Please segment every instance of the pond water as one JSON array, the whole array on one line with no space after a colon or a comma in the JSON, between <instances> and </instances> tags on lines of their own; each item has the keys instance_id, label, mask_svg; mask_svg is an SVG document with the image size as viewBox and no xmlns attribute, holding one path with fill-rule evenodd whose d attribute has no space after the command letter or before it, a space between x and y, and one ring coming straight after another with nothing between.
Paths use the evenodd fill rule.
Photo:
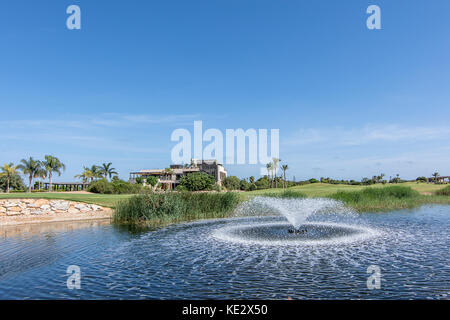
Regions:
<instances>
[{"instance_id":1,"label":"pond water","mask_svg":"<svg viewBox=\"0 0 450 320\"><path fill-rule=\"evenodd\" d=\"M301 226L299 232L288 232L290 225L284 216L249 217L195 222L136 232L104 222L69 222L54 224L0 228L0 299L239 299L446 299L450 298L450 262L449 258L450 234L450 206L427 206L419 209L379 214L350 215L334 214L319 214L310 216ZM81 273L81 289L67 288L67 268L71 265L79 266ZM378 266L381 272L380 289L368 289L367 280L371 273L366 272L370 265Z\"/></svg>"}]
</instances>

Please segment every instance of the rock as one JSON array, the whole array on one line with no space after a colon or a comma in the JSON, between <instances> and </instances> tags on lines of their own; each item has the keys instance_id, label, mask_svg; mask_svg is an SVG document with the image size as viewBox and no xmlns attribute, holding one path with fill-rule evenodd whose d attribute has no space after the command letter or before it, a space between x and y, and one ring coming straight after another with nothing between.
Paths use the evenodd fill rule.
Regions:
<instances>
[{"instance_id":1,"label":"rock","mask_svg":"<svg viewBox=\"0 0 450 320\"><path fill-rule=\"evenodd\" d=\"M91 206L92 210L97 211L101 210L102 208L100 206L93 204Z\"/></svg>"},{"instance_id":2,"label":"rock","mask_svg":"<svg viewBox=\"0 0 450 320\"><path fill-rule=\"evenodd\" d=\"M39 207L41 208L39 209L44 210L50 210L51 209L50 205L46 204L43 205Z\"/></svg>"},{"instance_id":3,"label":"rock","mask_svg":"<svg viewBox=\"0 0 450 320\"><path fill-rule=\"evenodd\" d=\"M69 209L70 203L67 201L53 201L49 203L54 209L63 211L67 211Z\"/></svg>"},{"instance_id":4,"label":"rock","mask_svg":"<svg viewBox=\"0 0 450 320\"><path fill-rule=\"evenodd\" d=\"M6 213L7 209L5 207L1 206L0 207L0 213Z\"/></svg>"},{"instance_id":5,"label":"rock","mask_svg":"<svg viewBox=\"0 0 450 320\"><path fill-rule=\"evenodd\" d=\"M91 207L90 209L89 205L85 204L78 203L74 205L74 207L82 212L91 211Z\"/></svg>"},{"instance_id":6,"label":"rock","mask_svg":"<svg viewBox=\"0 0 450 320\"><path fill-rule=\"evenodd\" d=\"M50 201L45 199L39 199L35 201L34 204L35 207L40 207L44 205L48 205Z\"/></svg>"},{"instance_id":7,"label":"rock","mask_svg":"<svg viewBox=\"0 0 450 320\"><path fill-rule=\"evenodd\" d=\"M77 209L73 207L72 207L68 209L68 213L71 214L76 214L81 212Z\"/></svg>"},{"instance_id":8,"label":"rock","mask_svg":"<svg viewBox=\"0 0 450 320\"><path fill-rule=\"evenodd\" d=\"M22 210L23 209L17 206L15 207L10 207L6 210L9 212L21 212Z\"/></svg>"},{"instance_id":9,"label":"rock","mask_svg":"<svg viewBox=\"0 0 450 320\"><path fill-rule=\"evenodd\" d=\"M12 207L18 206L18 201L10 200L8 201L6 201L3 206L7 208Z\"/></svg>"},{"instance_id":10,"label":"rock","mask_svg":"<svg viewBox=\"0 0 450 320\"><path fill-rule=\"evenodd\" d=\"M9 216L13 216L22 215L22 213L20 212L7 212L6 215Z\"/></svg>"}]
</instances>

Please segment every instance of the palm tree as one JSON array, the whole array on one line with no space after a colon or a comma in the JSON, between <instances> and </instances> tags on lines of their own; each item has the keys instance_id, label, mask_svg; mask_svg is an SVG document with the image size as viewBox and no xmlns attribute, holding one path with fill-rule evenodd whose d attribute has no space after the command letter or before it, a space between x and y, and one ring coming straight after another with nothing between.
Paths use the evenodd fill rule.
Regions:
<instances>
[{"instance_id":1,"label":"palm tree","mask_svg":"<svg viewBox=\"0 0 450 320\"><path fill-rule=\"evenodd\" d=\"M273 169L273 164L274 163L270 162L266 164L267 171L268 173L267 177L268 177L269 184L269 188L273 187L272 186L272 181L270 177L270 173Z\"/></svg>"},{"instance_id":2,"label":"palm tree","mask_svg":"<svg viewBox=\"0 0 450 320\"><path fill-rule=\"evenodd\" d=\"M274 158L272 159L273 163L273 167L275 174L275 188L277 188L277 169L279 165L279 162L282 160L278 158Z\"/></svg>"},{"instance_id":3,"label":"palm tree","mask_svg":"<svg viewBox=\"0 0 450 320\"><path fill-rule=\"evenodd\" d=\"M89 181L91 182L95 179L93 178L98 178L100 175L99 171L99 167L95 165L94 165L90 167L92 168L83 167L83 172L80 174L74 176L75 178L79 178L83 180L84 184L85 183Z\"/></svg>"},{"instance_id":4,"label":"palm tree","mask_svg":"<svg viewBox=\"0 0 450 320\"><path fill-rule=\"evenodd\" d=\"M284 188L286 188L286 172L289 168L287 164L283 165L281 167L282 171L283 169L284 183Z\"/></svg>"},{"instance_id":5,"label":"palm tree","mask_svg":"<svg viewBox=\"0 0 450 320\"><path fill-rule=\"evenodd\" d=\"M116 169L111 167L112 163L110 162L108 163L103 163L101 167L99 167L99 171L105 178L105 179L111 178L112 175L115 174L119 174L115 171Z\"/></svg>"},{"instance_id":6,"label":"palm tree","mask_svg":"<svg viewBox=\"0 0 450 320\"><path fill-rule=\"evenodd\" d=\"M61 175L62 171L65 171L66 167L64 163L63 163L56 157L49 155L45 155L45 159L42 163L43 168L44 168L48 176L49 180L49 190L47 191L51 192L52 190L52 176L53 172L57 173L59 177Z\"/></svg>"},{"instance_id":7,"label":"palm tree","mask_svg":"<svg viewBox=\"0 0 450 320\"><path fill-rule=\"evenodd\" d=\"M433 173L434 181L437 182L437 178L439 177L439 171L438 173L437 171Z\"/></svg>"},{"instance_id":8,"label":"palm tree","mask_svg":"<svg viewBox=\"0 0 450 320\"><path fill-rule=\"evenodd\" d=\"M8 164L3 164L5 165L1 168L2 172L1 171L0 176L5 176L6 178L6 193L9 193L9 189L11 177L15 175L16 174L17 166L14 166L13 162Z\"/></svg>"},{"instance_id":9,"label":"palm tree","mask_svg":"<svg viewBox=\"0 0 450 320\"><path fill-rule=\"evenodd\" d=\"M17 166L17 169L22 170L23 174L28 175L29 179L29 183L28 192L31 193L32 181L32 179L37 177L41 177L46 174L45 173L45 169L42 168L42 164L41 162L30 157L29 160L23 159L20 162L22 163Z\"/></svg>"}]
</instances>

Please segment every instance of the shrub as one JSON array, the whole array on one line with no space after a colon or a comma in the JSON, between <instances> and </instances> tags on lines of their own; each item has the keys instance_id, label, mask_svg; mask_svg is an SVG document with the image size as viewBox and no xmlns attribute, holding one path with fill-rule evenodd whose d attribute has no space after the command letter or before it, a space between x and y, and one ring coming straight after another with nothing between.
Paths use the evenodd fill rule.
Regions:
<instances>
[{"instance_id":1,"label":"shrub","mask_svg":"<svg viewBox=\"0 0 450 320\"><path fill-rule=\"evenodd\" d=\"M189 191L188 190L186 187L182 185L178 185L176 188L176 191L183 192Z\"/></svg>"},{"instance_id":2,"label":"shrub","mask_svg":"<svg viewBox=\"0 0 450 320\"><path fill-rule=\"evenodd\" d=\"M253 191L257 189L257 185L255 183L251 183L249 187L248 191Z\"/></svg>"},{"instance_id":3,"label":"shrub","mask_svg":"<svg viewBox=\"0 0 450 320\"><path fill-rule=\"evenodd\" d=\"M195 172L190 174L182 176L180 180L180 185L184 186L187 190L192 191L197 191L210 190L215 183L215 179L213 176L203 172Z\"/></svg>"},{"instance_id":4,"label":"shrub","mask_svg":"<svg viewBox=\"0 0 450 320\"><path fill-rule=\"evenodd\" d=\"M146 182L148 185L155 186L157 183L157 178L154 176L149 176L148 178L147 176Z\"/></svg>"},{"instance_id":5,"label":"shrub","mask_svg":"<svg viewBox=\"0 0 450 320\"><path fill-rule=\"evenodd\" d=\"M316 178L312 178L307 181L310 183L319 183L319 180L315 179Z\"/></svg>"},{"instance_id":6,"label":"shrub","mask_svg":"<svg viewBox=\"0 0 450 320\"><path fill-rule=\"evenodd\" d=\"M142 190L142 186L139 184L132 184L128 182L121 180L114 180L111 184L113 191L114 194L134 194L138 193Z\"/></svg>"},{"instance_id":7,"label":"shrub","mask_svg":"<svg viewBox=\"0 0 450 320\"><path fill-rule=\"evenodd\" d=\"M262 189L267 189L269 186L269 181L267 177L268 176L264 176L256 181L255 184L257 188L257 189L261 190Z\"/></svg>"},{"instance_id":8,"label":"shrub","mask_svg":"<svg viewBox=\"0 0 450 320\"><path fill-rule=\"evenodd\" d=\"M240 190L247 191L248 191L250 187L250 183L247 180L243 179L240 182Z\"/></svg>"},{"instance_id":9,"label":"shrub","mask_svg":"<svg viewBox=\"0 0 450 320\"><path fill-rule=\"evenodd\" d=\"M437 190L435 193L436 195L449 196L450 196L450 186L448 186L442 189Z\"/></svg>"},{"instance_id":10,"label":"shrub","mask_svg":"<svg viewBox=\"0 0 450 320\"><path fill-rule=\"evenodd\" d=\"M111 184L105 179L100 179L102 180L93 181L95 182L91 183L87 189L88 192L104 194L113 194L114 192L114 190Z\"/></svg>"},{"instance_id":11,"label":"shrub","mask_svg":"<svg viewBox=\"0 0 450 320\"><path fill-rule=\"evenodd\" d=\"M19 191L27 189L24 183L22 177L18 174L16 174L11 176L9 184L11 191L15 190L19 190ZM7 179L7 177L5 176L0 176L0 188L1 190L6 191Z\"/></svg>"},{"instance_id":12,"label":"shrub","mask_svg":"<svg viewBox=\"0 0 450 320\"><path fill-rule=\"evenodd\" d=\"M239 190L240 188L240 180L238 177L234 176L229 176L225 178L223 182L224 187L228 190Z\"/></svg>"},{"instance_id":13,"label":"shrub","mask_svg":"<svg viewBox=\"0 0 450 320\"><path fill-rule=\"evenodd\" d=\"M143 180L144 181L142 177L137 177L135 180L137 184L143 184Z\"/></svg>"},{"instance_id":14,"label":"shrub","mask_svg":"<svg viewBox=\"0 0 450 320\"><path fill-rule=\"evenodd\" d=\"M133 194L138 193L142 190L142 186L138 184L132 184L128 182L121 180L113 180L112 182L108 182L105 178L94 182L90 184L90 185L87 189L87 191L95 193L106 194Z\"/></svg>"}]
</instances>

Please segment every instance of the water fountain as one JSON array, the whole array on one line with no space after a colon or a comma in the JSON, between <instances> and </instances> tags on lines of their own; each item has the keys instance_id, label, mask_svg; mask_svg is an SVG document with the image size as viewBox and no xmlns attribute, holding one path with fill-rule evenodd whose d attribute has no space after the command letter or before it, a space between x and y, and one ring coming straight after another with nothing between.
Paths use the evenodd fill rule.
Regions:
<instances>
[{"instance_id":1,"label":"water fountain","mask_svg":"<svg viewBox=\"0 0 450 320\"><path fill-rule=\"evenodd\" d=\"M338 201L318 198L312 199L257 197L252 200L243 204L237 211L238 215L256 217L251 223L233 225L217 229L213 234L215 238L237 243L243 243L269 245L301 245L324 244L337 244L346 243L368 238L376 235L377 231L358 225L350 225L345 223L308 221L311 217L324 214L333 215L344 215L348 217L355 217L354 213ZM260 216L269 216L264 219Z\"/></svg>"}]
</instances>

